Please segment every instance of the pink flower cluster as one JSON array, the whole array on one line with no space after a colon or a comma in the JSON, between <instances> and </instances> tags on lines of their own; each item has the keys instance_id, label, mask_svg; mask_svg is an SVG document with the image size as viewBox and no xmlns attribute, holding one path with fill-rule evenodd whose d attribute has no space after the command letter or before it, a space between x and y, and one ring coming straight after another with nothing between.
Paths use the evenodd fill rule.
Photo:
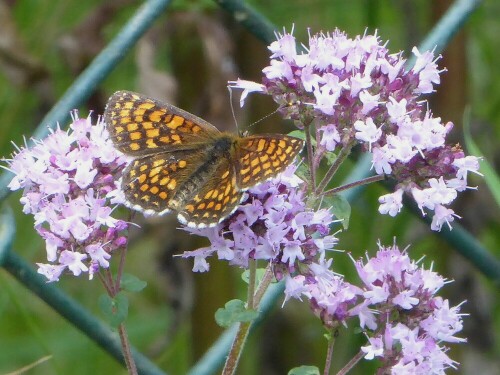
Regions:
<instances>
[{"instance_id":1,"label":"pink flower cluster","mask_svg":"<svg viewBox=\"0 0 500 375\"><path fill-rule=\"evenodd\" d=\"M38 272L47 277L48 281L58 281L61 274L68 269L75 277L87 271L90 277L102 267L107 268L109 264L108 260L114 250L126 244L127 240L123 233L128 228L128 224L111 216L112 212L110 204L123 203L123 198L117 184L119 173L127 162L126 158L113 147L104 124L100 119L94 126L89 118L79 119L77 112L72 112L73 121L68 132L57 129L42 141L34 140L35 145L31 148L23 147L8 161L8 169L15 174L8 187L12 190L23 189L22 203L24 214L33 214L35 221L35 229L45 241L49 264L38 263Z\"/></svg>"},{"instance_id":2,"label":"pink flower cluster","mask_svg":"<svg viewBox=\"0 0 500 375\"><path fill-rule=\"evenodd\" d=\"M301 180L294 174L296 167L292 165L284 172L277 177L249 189L246 198L233 215L213 228L200 229L187 227L182 228L191 233L206 237L211 241L211 246L192 251L184 252L183 257L194 257L195 261L193 271L206 271L210 268L205 258L217 253L218 258L228 260L230 264L246 268L250 259L271 261L275 275L280 280L284 275L297 271L299 262L303 265L310 263L336 244L337 239L329 233L333 220L332 215L328 210L322 209L315 211L306 208L304 193L300 188Z\"/></svg>"},{"instance_id":3,"label":"pink flower cluster","mask_svg":"<svg viewBox=\"0 0 500 375\"><path fill-rule=\"evenodd\" d=\"M459 312L460 306L450 307L448 302L435 294L446 283L445 279L431 270L427 270L410 260L406 253L401 251L395 246L388 248L381 247L375 258L368 259L366 263L360 261L356 262L356 268L363 284L361 288L364 301L353 309L359 314L363 311L364 317L361 321L361 328L368 328L369 345L362 347L366 359L380 358L384 367L390 368L393 374L405 373L424 374L444 374L444 370L457 364L446 355L448 348L442 344L465 342L466 340L455 336L462 328L462 317Z\"/></svg>"},{"instance_id":4,"label":"pink flower cluster","mask_svg":"<svg viewBox=\"0 0 500 375\"><path fill-rule=\"evenodd\" d=\"M366 263L360 260L355 263L357 272L363 284L359 287L344 281L343 278L324 267L310 267L310 275L287 276L286 291L287 298L308 298L312 309L326 327L334 327L346 323L349 318L358 317L362 328L367 336L369 343L362 348L366 359L371 360L377 357L382 363L382 368L388 369L391 373L444 374L445 369L457 365L446 354L448 348L442 345L446 342L455 343L466 341L455 336L462 328L462 319L458 306L449 308L449 302L435 295L446 282L441 276L431 270L427 270L410 260L407 254L395 245L387 248L380 247L375 257L367 259Z\"/></svg>"},{"instance_id":5,"label":"pink flower cluster","mask_svg":"<svg viewBox=\"0 0 500 375\"><path fill-rule=\"evenodd\" d=\"M434 211L433 230L440 230L443 223L449 224L457 215L447 207L456 197L457 193L466 189L468 172L478 173L479 161L477 157L465 156L459 147L445 144L446 136L453 126L452 122L442 123L440 118L433 117L421 95L433 92L433 86L441 81L433 52L420 53L415 47L412 51L416 57L416 64L408 71L404 69L405 61L400 53L391 55L377 35L367 35L348 38L345 33L337 30L332 33L311 35L305 52L297 52L295 36L285 33L268 47L272 54L270 65L263 69L264 77L263 84L240 80L231 82L232 86L243 89L242 102L250 92L259 92L271 95L280 106L280 111L285 118L292 119L299 128L315 128L316 147L314 151L312 167L317 169L326 152L336 152L342 148L348 151L358 143L372 155L372 164L376 173L396 180L396 192L380 197L380 213L394 216L402 209L402 195L405 191L414 198L425 216L425 209Z\"/></svg>"}]
</instances>

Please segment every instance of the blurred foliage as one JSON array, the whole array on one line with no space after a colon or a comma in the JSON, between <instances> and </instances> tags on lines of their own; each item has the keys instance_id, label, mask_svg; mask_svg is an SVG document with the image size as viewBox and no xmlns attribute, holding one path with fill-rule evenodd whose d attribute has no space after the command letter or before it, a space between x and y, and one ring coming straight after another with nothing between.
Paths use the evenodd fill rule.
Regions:
<instances>
[{"instance_id":1,"label":"blurred foliage","mask_svg":"<svg viewBox=\"0 0 500 375\"><path fill-rule=\"evenodd\" d=\"M23 144L23 136L28 137L41 119L86 65L115 34L140 4L137 0L83 1L18 0L0 2L0 34L2 38L0 61L0 155L8 156L13 150L11 143ZM130 89L161 96L205 117L222 128L234 129L225 88L227 79L241 78L257 80L268 56L265 48L238 26L211 1L176 1L150 32L113 72L90 100L79 107L83 117L91 110L101 114L107 97L116 89ZM214 322L214 312L231 298L245 297L239 271L211 262L212 270L206 275L191 275L188 262L171 255L201 246L195 239L178 232L175 220L168 218L147 223L136 215L143 229L134 229L126 270L149 283L142 292L131 295L127 325L132 343L169 373L182 375L221 332ZM349 231L340 234L339 248L357 258L376 249L376 243L391 244L395 233L400 247L411 243L410 253L415 260L426 254L424 262L456 282L445 287L443 293L455 305L467 298L464 336L469 337L469 344L456 346L451 353L452 358L463 363L458 373L494 373L498 370L500 318L498 290L460 258L415 217L406 212L395 219L377 214L377 198L384 192L380 186L371 186L353 205ZM52 374L125 373L116 362L4 272L0 270L0 373L14 371L47 355L53 358L32 370L29 374ZM308 29L313 33L338 28L354 35L376 30L392 51L404 50L406 55L427 33L438 17L435 1L343 0L255 0L250 3L274 23L279 30L295 28L297 39L306 41ZM485 2L467 23L457 47L464 53L464 59L446 60L449 72L442 75L443 82L454 69L464 69L463 82L448 82L447 89L457 91L471 108L471 134L492 165L498 165L500 156L497 146L500 133L500 61L498 46L500 3L495 0ZM241 374L283 374L293 367L313 364L322 367L326 348L323 329L304 304L292 300L282 309L278 306L252 338L244 353ZM471 185L479 185L479 192L464 194L456 208L464 224L486 247L500 256L499 212L482 181L476 178ZM16 210L17 230L15 249L33 263L43 261L45 252L42 243L32 228L32 218L22 215L17 192L7 202ZM58 285L98 316L99 312L97 300L103 289L98 281L67 276ZM350 329L341 331L334 353L334 371L344 365L363 343L363 335ZM273 103L256 96L245 110L236 109L243 123L251 123L273 111ZM336 271L353 278L352 261L344 254L334 253ZM277 131L278 121L273 117L259 123L256 131ZM464 109L433 107L435 114L452 112L460 119ZM361 363L352 374L373 373L373 363ZM461 137L461 123L455 123L455 137ZM448 96L438 88L436 96Z\"/></svg>"}]
</instances>

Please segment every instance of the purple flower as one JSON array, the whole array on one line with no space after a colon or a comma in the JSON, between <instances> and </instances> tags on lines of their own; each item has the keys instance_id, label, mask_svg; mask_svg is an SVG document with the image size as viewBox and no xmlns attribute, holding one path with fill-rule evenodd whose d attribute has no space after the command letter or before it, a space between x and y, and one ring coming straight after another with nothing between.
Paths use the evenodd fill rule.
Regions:
<instances>
[{"instance_id":1,"label":"purple flower","mask_svg":"<svg viewBox=\"0 0 500 375\"><path fill-rule=\"evenodd\" d=\"M316 211L308 210L301 187L301 180L294 174L296 167L291 165L287 170L275 178L251 188L247 191L248 197L239 207L234 214L213 228L200 229L186 227L182 229L192 233L210 238L211 245L204 253L198 250L184 253L183 257L195 257L195 266L193 270L203 271L208 270L207 266L199 267L200 258L217 254L218 258L228 260L231 264L243 267L247 267L249 259L260 259L272 262L275 266L276 276L281 279L284 273L293 273L299 264L309 264L333 247L336 243L336 239L323 229L333 223L333 217L327 210L321 209Z\"/></svg>"},{"instance_id":2,"label":"purple flower","mask_svg":"<svg viewBox=\"0 0 500 375\"><path fill-rule=\"evenodd\" d=\"M234 85L243 89L242 100L249 92L256 91L271 95L280 106L279 110L285 118L294 120L297 128L316 129L316 144L311 147L313 151L311 168L317 168L327 152L338 153L340 149L349 150L356 144L361 144L364 150L371 154L373 167L376 173L389 175L396 183L397 198L400 191L416 198L424 215L439 205L447 209L456 196L456 192L469 188L466 182L468 172L478 173L479 158L464 155L459 146L452 146L446 143L446 136L454 125L449 122L445 123L432 115L421 95L433 92L434 86L440 83L439 71L436 62L441 58L428 51L421 53L414 47L412 51L416 58L415 66L408 70L404 69L405 60L401 53L392 55L377 35L366 35L350 38L343 32L336 30L334 32L310 35L308 44L304 45L306 52L298 54L295 47L296 41L292 33L279 34L277 40L269 48L272 53L269 66L263 69L264 77L262 85L243 81ZM430 229L439 230L444 222L450 224L454 216L450 213L443 215L442 208ZM436 179L447 186L446 198L432 203L438 193L433 185ZM395 200L392 206L381 206L379 213L394 216L402 210ZM420 190L433 189L432 194L425 193L427 200L415 193L415 189Z\"/></svg>"},{"instance_id":3,"label":"purple flower","mask_svg":"<svg viewBox=\"0 0 500 375\"><path fill-rule=\"evenodd\" d=\"M112 217L110 204L122 203L123 199L119 192L118 178L127 161L125 157L114 148L101 119L94 125L89 119L79 119L77 112L72 112L73 121L68 132L57 129L42 141L34 140L34 146L21 148L11 159L7 161L9 170L15 174L9 185L10 190L23 189L23 212L33 214L35 219L35 228L46 242L47 259L51 264L37 263L39 267L38 272L47 277L48 281L58 281L61 274L65 271L69 271L76 276L88 272L90 277L102 267L109 268L109 258L117 248L126 244L126 238L122 234L128 227L127 223Z\"/></svg>"},{"instance_id":4,"label":"purple flower","mask_svg":"<svg viewBox=\"0 0 500 375\"><path fill-rule=\"evenodd\" d=\"M481 159L473 156L466 156L468 157L458 158L453 161L453 165L458 169L456 174L458 179L466 180L468 171L472 172L482 176L482 174L478 172L479 170L479 160Z\"/></svg>"},{"instance_id":5,"label":"purple flower","mask_svg":"<svg viewBox=\"0 0 500 375\"><path fill-rule=\"evenodd\" d=\"M320 145L324 147L327 151L334 151L337 145L340 141L340 135L335 125L333 124L329 124L320 128L319 131L323 132L323 134L321 138Z\"/></svg>"},{"instance_id":6,"label":"purple flower","mask_svg":"<svg viewBox=\"0 0 500 375\"><path fill-rule=\"evenodd\" d=\"M67 267L75 276L79 276L83 272L88 271L88 267L82 262L89 256L86 254L72 251L64 250L60 253L59 262L60 264Z\"/></svg>"},{"instance_id":7,"label":"purple flower","mask_svg":"<svg viewBox=\"0 0 500 375\"><path fill-rule=\"evenodd\" d=\"M460 216L456 215L452 209L449 209L439 204L435 205L435 214L432 221L431 225L431 229L435 230L440 231L443 224L446 223L451 231L452 228L450 223L455 220L453 219L456 217L460 218Z\"/></svg>"},{"instance_id":8,"label":"purple flower","mask_svg":"<svg viewBox=\"0 0 500 375\"><path fill-rule=\"evenodd\" d=\"M380 337L376 337L372 338L368 338L370 345L362 347L361 348L362 351L367 354L363 357L368 360L372 360L376 357L384 356L383 355L384 351L384 347L382 338Z\"/></svg>"},{"instance_id":9,"label":"purple flower","mask_svg":"<svg viewBox=\"0 0 500 375\"><path fill-rule=\"evenodd\" d=\"M266 91L264 85L249 81L239 79L235 81L229 81L229 87L231 87L243 89L240 99L240 106L243 107L245 100L249 93L256 92L262 92Z\"/></svg>"},{"instance_id":10,"label":"purple flower","mask_svg":"<svg viewBox=\"0 0 500 375\"><path fill-rule=\"evenodd\" d=\"M365 122L359 120L354 123L354 127L357 131L355 135L356 139L369 143L369 150L371 150L371 145L375 142L382 136L382 131L379 127L378 129L375 124L371 118L367 118Z\"/></svg>"},{"instance_id":11,"label":"purple flower","mask_svg":"<svg viewBox=\"0 0 500 375\"><path fill-rule=\"evenodd\" d=\"M443 344L447 342L453 343L466 342L455 335L462 329L462 316L459 312L460 306L449 308L449 302L434 294L444 285L445 280L434 272L420 267L395 245L385 248L379 245L379 250L374 258L369 258L366 262L356 261L356 268L364 285L361 287L364 300L349 312L359 316L361 327L369 327L365 331L370 345L362 347L366 359L370 360L377 357L382 364L382 368L394 373L405 371L441 373L448 367L454 367L458 364L445 355L448 349ZM368 308L378 312L372 316L371 326L367 325L365 312Z\"/></svg>"},{"instance_id":12,"label":"purple flower","mask_svg":"<svg viewBox=\"0 0 500 375\"><path fill-rule=\"evenodd\" d=\"M334 327L340 323L345 324L348 319L356 314L351 311L361 292L359 288L344 281L342 277L336 274L330 270L332 259L325 262L322 257L318 262L314 262L310 264L307 271L302 271L306 275L300 274L293 276L287 276L286 281L285 295L287 300L292 297L301 300L303 296L308 299L312 310L322 321L326 327Z\"/></svg>"},{"instance_id":13,"label":"purple flower","mask_svg":"<svg viewBox=\"0 0 500 375\"><path fill-rule=\"evenodd\" d=\"M399 213L402 207L402 202L403 190L399 189L392 193L384 195L379 198L379 203L381 203L379 210L380 214L388 214L393 217L398 213Z\"/></svg>"}]
</instances>

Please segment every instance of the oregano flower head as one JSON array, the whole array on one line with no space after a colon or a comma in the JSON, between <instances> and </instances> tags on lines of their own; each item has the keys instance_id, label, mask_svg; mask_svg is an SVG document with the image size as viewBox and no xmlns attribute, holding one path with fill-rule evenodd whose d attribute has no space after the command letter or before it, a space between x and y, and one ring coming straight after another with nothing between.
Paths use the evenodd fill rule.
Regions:
<instances>
[{"instance_id":1,"label":"oregano flower head","mask_svg":"<svg viewBox=\"0 0 500 375\"><path fill-rule=\"evenodd\" d=\"M93 125L89 117L81 120L75 110L68 132L58 128L43 140L33 140L35 146L19 148L17 153L7 161L9 170L15 174L8 186L11 190L23 190L22 204L24 213L34 215L34 228L45 241L48 263L38 263L38 272L47 277L48 281L58 281L62 273L68 271L76 276L87 272L90 277L100 269L109 267L109 260L113 252L127 243L126 231L129 224L112 216L111 204L123 203L123 197L119 187L119 173L127 163L127 159L113 147L101 118Z\"/></svg>"},{"instance_id":2,"label":"oregano flower head","mask_svg":"<svg viewBox=\"0 0 500 375\"><path fill-rule=\"evenodd\" d=\"M446 144L446 136L453 127L452 122L442 122L441 118L432 116L422 95L434 92L434 86L440 82L440 72L436 63L439 57L428 51L421 54L415 46L412 51L416 58L414 66L407 71L402 53L391 54L377 35L366 35L350 38L343 32L336 30L334 32L310 35L308 44L303 46L304 51L300 53L296 47L297 42L291 33L284 33L268 47L271 52L270 65L263 69L264 76L261 84L242 80L230 82L231 86L243 89L241 104L250 92L258 92L270 95L280 106L279 110L284 118L293 120L297 127L308 132L313 128L315 145L311 168L316 169L327 152L348 152L356 145L361 145L363 150L371 154L373 168L376 174L384 175L396 181L395 192L379 197L379 213L395 216L401 210L403 192L414 198L424 215L429 211L435 211L431 229L439 231L444 223L449 225L457 216L449 206L461 191L467 189L467 176L469 172L479 173L479 158L465 155L460 146Z\"/></svg>"}]
</instances>

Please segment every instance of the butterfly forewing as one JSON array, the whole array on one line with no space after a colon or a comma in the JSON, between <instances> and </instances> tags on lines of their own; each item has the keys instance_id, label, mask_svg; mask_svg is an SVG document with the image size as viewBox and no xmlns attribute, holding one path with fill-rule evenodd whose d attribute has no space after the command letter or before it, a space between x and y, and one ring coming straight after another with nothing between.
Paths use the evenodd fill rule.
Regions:
<instances>
[{"instance_id":1,"label":"butterfly forewing","mask_svg":"<svg viewBox=\"0 0 500 375\"><path fill-rule=\"evenodd\" d=\"M118 149L124 153L137 156L172 150L196 148L200 143L205 143L220 134L219 130L206 121L176 107L129 91L117 91L109 100L104 113L104 118L111 138Z\"/></svg>"},{"instance_id":2,"label":"butterfly forewing","mask_svg":"<svg viewBox=\"0 0 500 375\"><path fill-rule=\"evenodd\" d=\"M302 148L304 143L301 139L279 134L265 134L245 137L238 139L238 144L236 158L236 163L237 183L240 188L245 189L275 176L286 169L293 161Z\"/></svg>"}]
</instances>

